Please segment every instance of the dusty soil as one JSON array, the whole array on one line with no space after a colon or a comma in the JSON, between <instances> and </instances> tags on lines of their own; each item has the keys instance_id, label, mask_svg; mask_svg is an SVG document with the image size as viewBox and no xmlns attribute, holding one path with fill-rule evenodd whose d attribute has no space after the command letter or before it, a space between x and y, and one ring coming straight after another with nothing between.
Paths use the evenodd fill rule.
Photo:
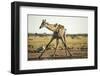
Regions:
<instances>
[{"instance_id":1,"label":"dusty soil","mask_svg":"<svg viewBox=\"0 0 100 76\"><path fill-rule=\"evenodd\" d=\"M40 59L39 58L39 57L43 51L37 52L36 53L37 48L43 47L47 47L46 46L51 39L52 36L46 35L48 36L44 35L45 36L37 35L30 35L29 33L28 38L28 46L27 44L28 48L28 60L35 60L49 59L75 59L88 58L88 36L83 34L84 35L74 35L76 36L72 35L66 36L66 42L67 46L70 51L70 52L72 55L71 57L67 51L67 55L66 55L64 47L61 41L59 39L59 43L55 56L53 56L55 49L56 42L55 40L51 43L43 54L40 58Z\"/></svg>"},{"instance_id":2,"label":"dusty soil","mask_svg":"<svg viewBox=\"0 0 100 76\"><path fill-rule=\"evenodd\" d=\"M65 50L60 50L60 49L56 51L55 56L52 55L54 55L54 51L56 50L46 50L43 54L40 59L74 59L78 58L76 59L81 58L87 58L87 50L70 50L70 52L72 55L71 57L67 51L67 55L66 56ZM28 55L28 60L38 60L41 53L39 53L29 52Z\"/></svg>"}]
</instances>

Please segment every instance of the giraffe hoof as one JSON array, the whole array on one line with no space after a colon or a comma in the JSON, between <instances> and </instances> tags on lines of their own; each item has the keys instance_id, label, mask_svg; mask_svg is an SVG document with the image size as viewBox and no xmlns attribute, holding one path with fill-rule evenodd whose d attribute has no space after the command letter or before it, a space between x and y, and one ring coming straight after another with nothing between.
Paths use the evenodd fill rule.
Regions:
<instances>
[{"instance_id":1,"label":"giraffe hoof","mask_svg":"<svg viewBox=\"0 0 100 76\"><path fill-rule=\"evenodd\" d=\"M56 54L55 56L60 56Z\"/></svg>"},{"instance_id":2,"label":"giraffe hoof","mask_svg":"<svg viewBox=\"0 0 100 76\"><path fill-rule=\"evenodd\" d=\"M51 55L49 56L54 57L56 55Z\"/></svg>"},{"instance_id":3,"label":"giraffe hoof","mask_svg":"<svg viewBox=\"0 0 100 76\"><path fill-rule=\"evenodd\" d=\"M53 57L53 55L49 55L52 57Z\"/></svg>"},{"instance_id":4,"label":"giraffe hoof","mask_svg":"<svg viewBox=\"0 0 100 76\"><path fill-rule=\"evenodd\" d=\"M53 57L60 56L56 54L54 55L53 56Z\"/></svg>"}]
</instances>

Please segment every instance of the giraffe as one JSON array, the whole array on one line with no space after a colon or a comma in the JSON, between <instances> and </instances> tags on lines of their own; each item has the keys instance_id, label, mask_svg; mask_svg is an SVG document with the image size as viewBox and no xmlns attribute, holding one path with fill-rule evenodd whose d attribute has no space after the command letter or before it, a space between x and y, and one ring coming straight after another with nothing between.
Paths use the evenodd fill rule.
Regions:
<instances>
[{"instance_id":1,"label":"giraffe","mask_svg":"<svg viewBox=\"0 0 100 76\"><path fill-rule=\"evenodd\" d=\"M59 38L61 40L65 48L65 52L67 57L67 51L71 57L72 55L67 47L66 42L66 38L65 29L63 25L59 24L55 23L57 24L48 24L50 23L46 22L46 19L43 19L41 24L39 28L40 28L40 29L44 27L53 32L53 33L52 37L50 41L46 46L43 52L40 54L39 59L41 58L41 57L48 47L53 40L56 39L56 47L53 55L54 57L59 43Z\"/></svg>"}]
</instances>

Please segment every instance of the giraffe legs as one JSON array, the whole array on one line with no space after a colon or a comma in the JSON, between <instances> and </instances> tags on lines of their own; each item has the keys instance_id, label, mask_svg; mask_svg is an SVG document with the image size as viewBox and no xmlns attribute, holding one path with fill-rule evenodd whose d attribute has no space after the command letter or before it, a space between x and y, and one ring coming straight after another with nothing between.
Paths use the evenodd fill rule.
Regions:
<instances>
[{"instance_id":1,"label":"giraffe legs","mask_svg":"<svg viewBox=\"0 0 100 76\"><path fill-rule=\"evenodd\" d=\"M46 47L42 53L40 54L39 59L40 59L44 52L45 52L49 45L54 39L53 37L48 44L47 43Z\"/></svg>"},{"instance_id":2,"label":"giraffe legs","mask_svg":"<svg viewBox=\"0 0 100 76\"><path fill-rule=\"evenodd\" d=\"M61 38L63 44L64 44L66 56L67 56L67 50L70 55L71 57L72 55L67 47L66 42L64 38Z\"/></svg>"},{"instance_id":3,"label":"giraffe legs","mask_svg":"<svg viewBox=\"0 0 100 76\"><path fill-rule=\"evenodd\" d=\"M56 51L59 43L59 39L57 37L56 42L56 46L53 56L55 56Z\"/></svg>"},{"instance_id":4,"label":"giraffe legs","mask_svg":"<svg viewBox=\"0 0 100 76\"><path fill-rule=\"evenodd\" d=\"M71 57L72 55L67 47L65 38L62 37L61 39L63 44L64 44L66 56L67 56L67 51ZM39 59L40 59L43 54L46 50L50 44L55 38L53 36L52 38L48 44L47 43L46 47L42 53L40 54ZM54 57L59 43L59 39L57 37L56 42L56 47L53 55Z\"/></svg>"}]
</instances>

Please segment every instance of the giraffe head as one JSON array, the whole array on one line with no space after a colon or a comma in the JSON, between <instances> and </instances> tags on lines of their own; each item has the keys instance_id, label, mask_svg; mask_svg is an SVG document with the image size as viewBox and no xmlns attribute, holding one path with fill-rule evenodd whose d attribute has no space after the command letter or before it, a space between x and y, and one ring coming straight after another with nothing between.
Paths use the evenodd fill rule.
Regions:
<instances>
[{"instance_id":1,"label":"giraffe head","mask_svg":"<svg viewBox=\"0 0 100 76\"><path fill-rule=\"evenodd\" d=\"M42 28L46 25L46 19L43 19L41 24L39 28L41 29Z\"/></svg>"}]
</instances>

